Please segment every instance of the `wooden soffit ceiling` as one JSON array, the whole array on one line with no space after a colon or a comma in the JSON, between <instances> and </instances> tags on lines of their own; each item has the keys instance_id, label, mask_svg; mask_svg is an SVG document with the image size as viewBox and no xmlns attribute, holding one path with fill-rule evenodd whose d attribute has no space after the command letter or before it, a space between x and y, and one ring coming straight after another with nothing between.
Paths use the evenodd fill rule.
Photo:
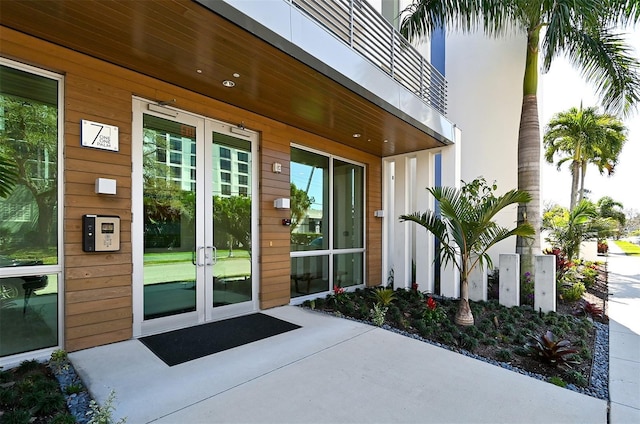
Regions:
<instances>
[{"instance_id":1,"label":"wooden soffit ceiling","mask_svg":"<svg viewBox=\"0 0 640 424\"><path fill-rule=\"evenodd\" d=\"M199 4L189 0L140 1L136 0L110 1L65 0L49 1L13 0L0 2L0 23L5 26L205 95L381 157L438 147L443 143L266 42ZM221 84L223 80L234 80L233 73L241 74L231 90ZM353 138L356 133L362 137Z\"/></svg>"}]
</instances>

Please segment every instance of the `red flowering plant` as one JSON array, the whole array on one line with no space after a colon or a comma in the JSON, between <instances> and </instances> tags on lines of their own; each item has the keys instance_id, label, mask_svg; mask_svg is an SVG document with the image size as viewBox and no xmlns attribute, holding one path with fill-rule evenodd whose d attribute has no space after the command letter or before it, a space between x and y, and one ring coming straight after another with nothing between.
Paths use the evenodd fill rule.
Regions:
<instances>
[{"instance_id":1,"label":"red flowering plant","mask_svg":"<svg viewBox=\"0 0 640 424\"><path fill-rule=\"evenodd\" d=\"M441 322L447 318L446 313L443 308L441 308L433 297L429 296L425 302L426 307L423 314L423 318L427 323L434 324Z\"/></svg>"},{"instance_id":2,"label":"red flowering plant","mask_svg":"<svg viewBox=\"0 0 640 424\"><path fill-rule=\"evenodd\" d=\"M334 301L335 299L336 305L346 303L348 300L348 294L345 289L337 285L334 285L333 290L334 295L333 297Z\"/></svg>"}]
</instances>

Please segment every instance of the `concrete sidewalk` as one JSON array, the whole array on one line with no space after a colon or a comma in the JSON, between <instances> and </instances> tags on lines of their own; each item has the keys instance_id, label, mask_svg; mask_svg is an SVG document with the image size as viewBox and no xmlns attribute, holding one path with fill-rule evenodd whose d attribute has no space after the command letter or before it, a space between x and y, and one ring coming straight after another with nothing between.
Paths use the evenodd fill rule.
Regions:
<instances>
[{"instance_id":1,"label":"concrete sidewalk","mask_svg":"<svg viewBox=\"0 0 640 424\"><path fill-rule=\"evenodd\" d=\"M608 266L609 274L609 294L608 311L610 331L609 337L610 353L609 374L610 386L610 424L640 423L640 256L625 256L621 249L616 246L614 242L610 241L609 246Z\"/></svg>"},{"instance_id":2,"label":"concrete sidewalk","mask_svg":"<svg viewBox=\"0 0 640 424\"><path fill-rule=\"evenodd\" d=\"M574 392L406 337L382 329L289 306L266 310L269 315L301 325L300 329L172 367L166 365L137 340L133 340L72 353L69 357L96 399L103 403L112 389L117 393L115 417L127 417L128 423L393 423L607 423L607 402Z\"/></svg>"}]
</instances>

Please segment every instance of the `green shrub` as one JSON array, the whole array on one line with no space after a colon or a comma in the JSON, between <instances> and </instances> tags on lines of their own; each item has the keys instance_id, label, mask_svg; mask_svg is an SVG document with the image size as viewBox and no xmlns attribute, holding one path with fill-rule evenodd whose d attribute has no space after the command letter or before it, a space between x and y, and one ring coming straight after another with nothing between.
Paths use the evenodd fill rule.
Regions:
<instances>
[{"instance_id":1,"label":"green shrub","mask_svg":"<svg viewBox=\"0 0 640 424\"><path fill-rule=\"evenodd\" d=\"M25 374L32 371L39 370L42 365L42 364L35 360L27 360L20 363L20 364L17 368L17 372L21 374Z\"/></svg>"},{"instance_id":2,"label":"green shrub","mask_svg":"<svg viewBox=\"0 0 640 424\"><path fill-rule=\"evenodd\" d=\"M16 410L7 411L1 416L2 420L2 424L30 424L31 415L28 410L20 409L14 409Z\"/></svg>"},{"instance_id":3,"label":"green shrub","mask_svg":"<svg viewBox=\"0 0 640 424\"><path fill-rule=\"evenodd\" d=\"M519 346L514 349L514 353L520 356L530 356L529 350L525 347L523 346Z\"/></svg>"},{"instance_id":4,"label":"green shrub","mask_svg":"<svg viewBox=\"0 0 640 424\"><path fill-rule=\"evenodd\" d=\"M590 350L588 348L584 347L580 349L579 354L580 358L584 361L590 361L592 358L592 354Z\"/></svg>"},{"instance_id":5,"label":"green shrub","mask_svg":"<svg viewBox=\"0 0 640 424\"><path fill-rule=\"evenodd\" d=\"M513 356L511 350L507 349L500 349L497 353L496 355L499 360L505 362L512 360Z\"/></svg>"},{"instance_id":6,"label":"green shrub","mask_svg":"<svg viewBox=\"0 0 640 424\"><path fill-rule=\"evenodd\" d=\"M512 340L514 344L524 345L528 340L530 337L529 331L525 330L519 330L516 335L513 336Z\"/></svg>"},{"instance_id":7,"label":"green shrub","mask_svg":"<svg viewBox=\"0 0 640 424\"><path fill-rule=\"evenodd\" d=\"M76 424L76 420L74 416L69 413L68 414L67 412L56 415L51 422L51 424Z\"/></svg>"},{"instance_id":8,"label":"green shrub","mask_svg":"<svg viewBox=\"0 0 640 424\"><path fill-rule=\"evenodd\" d=\"M590 266L585 266L581 267L580 272L582 276L582 282L584 283L585 287L589 288L595 284L597 276L598 276L598 271Z\"/></svg>"},{"instance_id":9,"label":"green shrub","mask_svg":"<svg viewBox=\"0 0 640 424\"><path fill-rule=\"evenodd\" d=\"M66 406L66 402L64 396L58 391L56 392L52 392L46 393L37 400L36 406L39 413L46 415L50 415L56 412L63 410Z\"/></svg>"},{"instance_id":10,"label":"green shrub","mask_svg":"<svg viewBox=\"0 0 640 424\"><path fill-rule=\"evenodd\" d=\"M507 336L511 336L515 334L516 332L515 326L513 324L509 323L510 324L505 324L501 329L502 334L506 335Z\"/></svg>"},{"instance_id":11,"label":"green shrub","mask_svg":"<svg viewBox=\"0 0 640 424\"><path fill-rule=\"evenodd\" d=\"M566 388L567 384L562 378L555 376L553 376L549 378L549 382L560 387Z\"/></svg>"},{"instance_id":12,"label":"green shrub","mask_svg":"<svg viewBox=\"0 0 640 424\"><path fill-rule=\"evenodd\" d=\"M18 401L18 391L11 387L1 388L0 386L0 405L4 405L11 406L15 405Z\"/></svg>"},{"instance_id":13,"label":"green shrub","mask_svg":"<svg viewBox=\"0 0 640 424\"><path fill-rule=\"evenodd\" d=\"M580 348L584 348L588 347L588 342L584 339L580 339L575 343L576 347Z\"/></svg>"},{"instance_id":14,"label":"green shrub","mask_svg":"<svg viewBox=\"0 0 640 424\"><path fill-rule=\"evenodd\" d=\"M484 318L478 325L479 332L480 331L484 333L487 333L494 329L494 325L492 321L490 319Z\"/></svg>"},{"instance_id":15,"label":"green shrub","mask_svg":"<svg viewBox=\"0 0 640 424\"><path fill-rule=\"evenodd\" d=\"M573 382L577 385L583 387L587 387L589 384L588 380L583 374L576 370L569 370L565 373L569 380Z\"/></svg>"},{"instance_id":16,"label":"green shrub","mask_svg":"<svg viewBox=\"0 0 640 424\"><path fill-rule=\"evenodd\" d=\"M554 325L556 326L552 326L550 330L553 334L559 337L564 337L566 333L565 332L564 328L560 325Z\"/></svg>"},{"instance_id":17,"label":"green shrub","mask_svg":"<svg viewBox=\"0 0 640 424\"><path fill-rule=\"evenodd\" d=\"M562 299L568 302L573 302L577 301L581 299L586 290L584 284L580 282L576 282L568 287L564 288L562 294Z\"/></svg>"},{"instance_id":18,"label":"green shrub","mask_svg":"<svg viewBox=\"0 0 640 424\"><path fill-rule=\"evenodd\" d=\"M482 343L488 346L495 346L498 342L495 338L487 337L485 337L482 341Z\"/></svg>"},{"instance_id":19,"label":"green shrub","mask_svg":"<svg viewBox=\"0 0 640 424\"><path fill-rule=\"evenodd\" d=\"M71 384L66 387L65 392L67 395L76 394L77 394L83 391L84 390L84 386L83 388L82 384Z\"/></svg>"},{"instance_id":20,"label":"green shrub","mask_svg":"<svg viewBox=\"0 0 640 424\"><path fill-rule=\"evenodd\" d=\"M548 325L553 325L557 324L558 320L558 317L556 313L554 312L550 312L546 314L543 319L544 323Z\"/></svg>"},{"instance_id":21,"label":"green shrub","mask_svg":"<svg viewBox=\"0 0 640 424\"><path fill-rule=\"evenodd\" d=\"M451 332L444 332L440 334L439 333L439 337L442 342L446 344L453 344L454 342L454 338Z\"/></svg>"},{"instance_id":22,"label":"green shrub","mask_svg":"<svg viewBox=\"0 0 640 424\"><path fill-rule=\"evenodd\" d=\"M423 325L425 326L418 330L420 335L421 336L425 338L430 339L433 337L434 333L434 328L431 326Z\"/></svg>"},{"instance_id":23,"label":"green shrub","mask_svg":"<svg viewBox=\"0 0 640 424\"><path fill-rule=\"evenodd\" d=\"M467 334L462 334L460 338L460 346L463 348L472 352L473 351L478 347L478 340L475 338Z\"/></svg>"}]
</instances>

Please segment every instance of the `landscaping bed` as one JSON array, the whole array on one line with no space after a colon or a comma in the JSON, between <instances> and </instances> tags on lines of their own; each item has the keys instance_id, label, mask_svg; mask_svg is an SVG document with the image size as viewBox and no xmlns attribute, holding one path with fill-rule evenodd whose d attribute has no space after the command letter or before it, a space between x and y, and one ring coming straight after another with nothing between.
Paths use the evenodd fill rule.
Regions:
<instances>
[{"instance_id":1,"label":"landscaping bed","mask_svg":"<svg viewBox=\"0 0 640 424\"><path fill-rule=\"evenodd\" d=\"M0 424L42 424L46 423L59 424L93 424L109 422L112 407L110 403L100 407L96 402L92 400L89 393L67 357L66 352L59 350L53 352L49 361L45 363L32 360L22 362L18 367L7 370L0 370Z\"/></svg>"},{"instance_id":2,"label":"landscaping bed","mask_svg":"<svg viewBox=\"0 0 640 424\"><path fill-rule=\"evenodd\" d=\"M537 378L593 396L604 399L608 399L608 329L606 316L598 314L598 301L604 312L606 299L606 270L601 267L597 284L592 284L579 301L565 302L559 299L557 312L543 313L536 311L530 305L508 308L499 304L497 300L482 302L469 302L476 322L471 326L460 326L453 323L459 300L427 295L416 290L369 288L347 292L337 287L335 293L324 298L304 302L303 306L335 315L363 321L441 346ZM576 350L559 356L551 361L542 360L536 348L535 338L541 339L549 330L552 334L552 340L560 343L559 349Z\"/></svg>"},{"instance_id":3,"label":"landscaping bed","mask_svg":"<svg viewBox=\"0 0 640 424\"><path fill-rule=\"evenodd\" d=\"M64 395L51 369L45 364L34 361L25 361L16 368L0 372L0 423L32 423L36 424L53 423L60 424L67 423L71 424L76 423L75 417L69 413Z\"/></svg>"}]
</instances>

